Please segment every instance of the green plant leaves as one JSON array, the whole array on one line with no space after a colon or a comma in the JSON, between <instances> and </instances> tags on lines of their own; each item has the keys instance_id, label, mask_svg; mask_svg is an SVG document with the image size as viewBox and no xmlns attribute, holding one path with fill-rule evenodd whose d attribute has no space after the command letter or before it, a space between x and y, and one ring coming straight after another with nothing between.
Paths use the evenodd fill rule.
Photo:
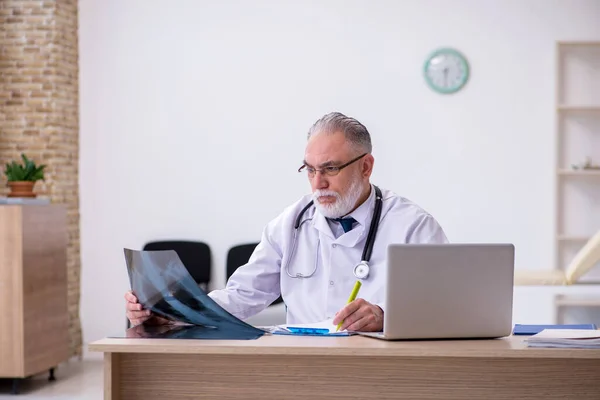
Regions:
<instances>
[{"instance_id":1,"label":"green plant leaves","mask_svg":"<svg viewBox=\"0 0 600 400\"><path fill-rule=\"evenodd\" d=\"M6 164L4 173L9 181L31 181L44 180L44 170L47 166L43 164L38 166L24 154L20 154L23 161L24 162L20 164L15 161Z\"/></svg>"}]
</instances>

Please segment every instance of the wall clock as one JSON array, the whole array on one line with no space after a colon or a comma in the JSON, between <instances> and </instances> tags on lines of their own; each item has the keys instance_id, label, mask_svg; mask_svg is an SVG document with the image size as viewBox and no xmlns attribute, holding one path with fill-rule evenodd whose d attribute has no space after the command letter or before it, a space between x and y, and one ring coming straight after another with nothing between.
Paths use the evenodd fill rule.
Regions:
<instances>
[{"instance_id":1,"label":"wall clock","mask_svg":"<svg viewBox=\"0 0 600 400\"><path fill-rule=\"evenodd\" d=\"M460 90L467 83L469 76L469 66L465 56L455 49L449 48L441 48L429 55L424 65L424 76L429 87L439 93L446 94L454 93Z\"/></svg>"}]
</instances>

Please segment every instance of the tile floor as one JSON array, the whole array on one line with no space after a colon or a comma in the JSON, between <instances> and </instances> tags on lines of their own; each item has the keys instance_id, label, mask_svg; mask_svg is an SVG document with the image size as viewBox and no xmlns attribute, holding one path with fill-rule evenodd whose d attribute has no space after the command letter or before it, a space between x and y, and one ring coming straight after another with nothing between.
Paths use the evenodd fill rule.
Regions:
<instances>
[{"instance_id":1,"label":"tile floor","mask_svg":"<svg viewBox=\"0 0 600 400\"><path fill-rule=\"evenodd\" d=\"M12 385L12 380L0 380L0 400L39 400L54 399L59 400L103 400L103 363L101 358L97 357L88 357L81 360L74 358L67 362L59 365L55 372L56 381L48 382L48 373L37 375L22 381L20 387L20 393L17 395L11 395Z\"/></svg>"}]
</instances>

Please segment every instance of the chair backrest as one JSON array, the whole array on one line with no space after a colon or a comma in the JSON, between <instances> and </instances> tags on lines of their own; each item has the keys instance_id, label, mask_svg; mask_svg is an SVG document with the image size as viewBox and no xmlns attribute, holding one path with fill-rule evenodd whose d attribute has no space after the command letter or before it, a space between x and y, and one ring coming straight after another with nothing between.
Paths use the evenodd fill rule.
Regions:
<instances>
[{"instance_id":1,"label":"chair backrest","mask_svg":"<svg viewBox=\"0 0 600 400\"><path fill-rule=\"evenodd\" d=\"M165 240L167 241L155 241L144 244L143 250L174 250L178 255L184 265L194 280L206 291L211 279L211 271L212 259L210 247L205 242L189 241Z\"/></svg>"},{"instance_id":2,"label":"chair backrest","mask_svg":"<svg viewBox=\"0 0 600 400\"><path fill-rule=\"evenodd\" d=\"M234 246L229 249L227 256L226 267L227 279L229 279L234 272L235 272L237 268L247 263L249 259L256 247L260 243L248 243ZM283 301L280 295L280 297L274 301L271 305L273 305L284 302Z\"/></svg>"},{"instance_id":3,"label":"chair backrest","mask_svg":"<svg viewBox=\"0 0 600 400\"><path fill-rule=\"evenodd\" d=\"M226 268L227 279L229 279L238 267L243 265L248 262L250 257L258 244L259 243L250 243L246 244L242 244L234 246L230 248L227 255Z\"/></svg>"}]
</instances>

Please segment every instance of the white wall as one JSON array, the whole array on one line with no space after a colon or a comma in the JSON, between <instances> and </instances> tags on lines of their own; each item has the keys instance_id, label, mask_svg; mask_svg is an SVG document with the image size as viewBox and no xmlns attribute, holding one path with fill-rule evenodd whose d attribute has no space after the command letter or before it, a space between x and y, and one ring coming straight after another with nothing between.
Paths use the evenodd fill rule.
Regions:
<instances>
[{"instance_id":1,"label":"white wall","mask_svg":"<svg viewBox=\"0 0 600 400\"><path fill-rule=\"evenodd\" d=\"M453 242L510 242L515 244L517 268L551 268L553 263L554 211L554 41L600 39L600 1L513 1L469 0L441 1L314 1L80 0L82 321L86 343L123 330L125 322L123 294L129 288L122 247L140 248L145 241L158 238L187 238L207 241L214 251L216 287L223 286L225 253L232 244L259 239L263 225L310 188L304 177L295 172L302 159L307 128L320 116L335 109L358 118L371 130L376 161L373 182L414 200L436 216ZM473 75L465 90L453 96L437 95L427 87L420 73L426 56L438 46L454 46L468 56ZM517 289L515 298L515 322L552 322L552 289Z\"/></svg>"}]
</instances>

